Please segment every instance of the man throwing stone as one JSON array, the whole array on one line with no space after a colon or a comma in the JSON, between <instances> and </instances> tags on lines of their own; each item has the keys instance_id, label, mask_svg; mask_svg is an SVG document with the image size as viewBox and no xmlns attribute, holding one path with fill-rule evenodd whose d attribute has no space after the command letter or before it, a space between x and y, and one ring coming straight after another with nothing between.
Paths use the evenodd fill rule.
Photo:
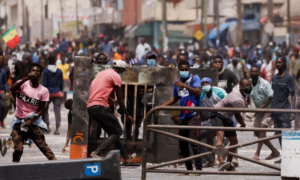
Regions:
<instances>
[{"instance_id":1,"label":"man throwing stone","mask_svg":"<svg viewBox=\"0 0 300 180\"><path fill-rule=\"evenodd\" d=\"M133 121L132 117L128 113L125 107L123 97L121 86L122 86L122 81L120 77L125 70L126 66L126 62L120 60L116 60L113 65L113 69L108 69L100 72L92 82L90 89L89 99L87 103L87 110L90 118L94 120L105 130L108 135L108 139L103 143L94 151L91 154L92 157L102 157L106 152L110 146L114 144L116 149L119 149L121 154L125 161L125 164L128 164L135 158L136 154L128 156L124 148L119 139L123 132L118 120L114 115L112 111L109 107L108 99L113 89L116 93L117 101L120 107L123 111L128 121Z\"/></svg>"}]
</instances>

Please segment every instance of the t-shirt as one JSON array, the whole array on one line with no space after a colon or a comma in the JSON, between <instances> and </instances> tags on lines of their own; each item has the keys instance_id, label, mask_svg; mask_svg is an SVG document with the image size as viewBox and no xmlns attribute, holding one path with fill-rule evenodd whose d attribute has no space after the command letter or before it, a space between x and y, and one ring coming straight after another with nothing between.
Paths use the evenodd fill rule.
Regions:
<instances>
[{"instance_id":1,"label":"t-shirt","mask_svg":"<svg viewBox=\"0 0 300 180\"><path fill-rule=\"evenodd\" d=\"M196 96L191 94L190 93L186 88L181 88L174 85L173 97L178 97L180 100L180 106L194 107L199 106L199 103L198 98L200 98ZM200 79L198 75L193 75L191 74L184 83L192 87L192 88L201 87L201 84ZM192 116L196 113L192 111L181 111L180 115L180 119L184 119ZM180 79L176 80L179 81L180 81Z\"/></svg>"},{"instance_id":2,"label":"t-shirt","mask_svg":"<svg viewBox=\"0 0 300 180\"><path fill-rule=\"evenodd\" d=\"M109 57L110 60L112 49L113 49L113 45L110 43L104 44L106 43L102 43L101 45L100 43L99 50L100 48L102 52L103 50L103 53L107 54Z\"/></svg>"},{"instance_id":3,"label":"t-shirt","mask_svg":"<svg viewBox=\"0 0 300 180\"><path fill-rule=\"evenodd\" d=\"M260 108L268 99L273 97L274 92L272 88L271 89L271 84L267 81L260 77L259 78L259 79L255 87L252 83L252 90L250 95L252 98L256 108ZM250 81L252 82L251 78ZM268 107L270 107L269 105Z\"/></svg>"},{"instance_id":4,"label":"t-shirt","mask_svg":"<svg viewBox=\"0 0 300 180\"><path fill-rule=\"evenodd\" d=\"M217 87L212 87L212 93L210 97L207 97L207 92L202 92L201 97L200 95L200 100L201 106L206 107L213 107L219 102L227 96L227 94L225 90L221 88Z\"/></svg>"},{"instance_id":5,"label":"t-shirt","mask_svg":"<svg viewBox=\"0 0 300 180\"><path fill-rule=\"evenodd\" d=\"M92 82L90 88L89 99L87 103L87 107L89 107L97 105L104 106L109 108L109 104L108 99L109 98L112 91L114 90L115 86L117 86L121 87L122 85L122 81L120 75L117 73L112 69L108 69L98 73L96 77Z\"/></svg>"},{"instance_id":6,"label":"t-shirt","mask_svg":"<svg viewBox=\"0 0 300 180\"><path fill-rule=\"evenodd\" d=\"M246 100L242 95L239 90L239 88L235 88L232 92L228 94L225 98L215 105L215 107L220 108L245 108L246 106L245 104ZM232 119L234 112L223 112L219 111L218 113L222 115L227 118Z\"/></svg>"},{"instance_id":7,"label":"t-shirt","mask_svg":"<svg viewBox=\"0 0 300 180\"><path fill-rule=\"evenodd\" d=\"M295 91L295 85L293 79L288 73L289 72L285 72L285 74L280 78L277 77L277 75L274 75L272 79L272 88L274 91L274 95L275 95L272 100L271 107L271 108L278 109L290 109L291 107L290 103L288 99L290 93L294 91Z\"/></svg>"},{"instance_id":8,"label":"t-shirt","mask_svg":"<svg viewBox=\"0 0 300 180\"><path fill-rule=\"evenodd\" d=\"M68 80L69 78L68 74L69 70L69 66L70 68L69 64L65 63L66 64L61 64L57 65L57 69L58 68L62 71L63 75L63 78L64 80Z\"/></svg>"},{"instance_id":9,"label":"t-shirt","mask_svg":"<svg viewBox=\"0 0 300 180\"><path fill-rule=\"evenodd\" d=\"M235 86L239 81L235 75L234 73L227 69L225 69L223 73L219 75L218 86L218 87L222 88L228 93L230 93L232 90L234 85Z\"/></svg>"},{"instance_id":10,"label":"t-shirt","mask_svg":"<svg viewBox=\"0 0 300 180\"><path fill-rule=\"evenodd\" d=\"M29 79L28 81L24 82L21 86L17 91L16 102L16 111L15 116L19 118L24 118L33 113L36 113L38 110L40 102L45 102L49 101L49 90L40 84L37 88L33 88L30 84L30 83Z\"/></svg>"},{"instance_id":11,"label":"t-shirt","mask_svg":"<svg viewBox=\"0 0 300 180\"><path fill-rule=\"evenodd\" d=\"M232 63L230 64L228 64L227 69L234 73L239 81L242 77L243 79L243 69L241 64L240 63L236 65L238 66L236 67L234 67Z\"/></svg>"}]
</instances>

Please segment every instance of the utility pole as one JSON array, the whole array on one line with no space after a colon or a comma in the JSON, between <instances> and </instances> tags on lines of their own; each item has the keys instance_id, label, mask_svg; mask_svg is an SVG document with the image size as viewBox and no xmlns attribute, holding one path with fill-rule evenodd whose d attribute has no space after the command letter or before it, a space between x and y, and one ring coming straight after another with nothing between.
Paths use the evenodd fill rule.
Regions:
<instances>
[{"instance_id":1,"label":"utility pole","mask_svg":"<svg viewBox=\"0 0 300 180\"><path fill-rule=\"evenodd\" d=\"M219 26L219 0L214 0L214 4L215 20L215 25L217 29L217 39L216 39L217 53L219 50L220 39Z\"/></svg>"},{"instance_id":2,"label":"utility pole","mask_svg":"<svg viewBox=\"0 0 300 180\"><path fill-rule=\"evenodd\" d=\"M22 24L23 30L22 28L23 33L23 37L26 42L27 39L26 35L27 37L26 28L26 20L25 5L24 0L22 0L22 16L23 14L22 22L23 20Z\"/></svg>"},{"instance_id":3,"label":"utility pole","mask_svg":"<svg viewBox=\"0 0 300 180\"><path fill-rule=\"evenodd\" d=\"M77 36L79 33L79 27L78 14L78 0L76 0L76 20L77 32Z\"/></svg>"},{"instance_id":4,"label":"utility pole","mask_svg":"<svg viewBox=\"0 0 300 180\"><path fill-rule=\"evenodd\" d=\"M242 42L243 40L243 36L242 21L242 7L241 0L237 0L237 23L236 38L236 45L238 46L244 42Z\"/></svg>"},{"instance_id":5,"label":"utility pole","mask_svg":"<svg viewBox=\"0 0 300 180\"><path fill-rule=\"evenodd\" d=\"M163 43L164 41L163 45L164 49L167 45L166 39L167 37L167 23L166 10L167 12L166 1L168 0L162 0L162 21L163 37Z\"/></svg>"},{"instance_id":6,"label":"utility pole","mask_svg":"<svg viewBox=\"0 0 300 180\"><path fill-rule=\"evenodd\" d=\"M204 2L205 4L204 0L202 0L201 3L201 17L200 21L201 19L200 25L200 29L203 34L204 31L203 19L204 15ZM202 43L201 44L201 39L199 42L200 49L203 49L204 45L204 43ZM198 18L198 0L196 0L197 12L197 20ZM202 37L202 42L204 41L204 38L203 39Z\"/></svg>"},{"instance_id":7,"label":"utility pole","mask_svg":"<svg viewBox=\"0 0 300 180\"><path fill-rule=\"evenodd\" d=\"M288 40L287 45L288 46L289 46L291 38L291 27L290 12L290 0L287 0L287 33L288 31L287 36L287 42Z\"/></svg>"},{"instance_id":8,"label":"utility pole","mask_svg":"<svg viewBox=\"0 0 300 180\"><path fill-rule=\"evenodd\" d=\"M272 23L273 25L273 0L268 0L268 22ZM269 35L269 41L273 41L273 32L272 35Z\"/></svg>"},{"instance_id":9,"label":"utility pole","mask_svg":"<svg viewBox=\"0 0 300 180\"><path fill-rule=\"evenodd\" d=\"M64 16L63 11L62 0L60 0L60 7L62 19L62 22L64 22Z\"/></svg>"},{"instance_id":10,"label":"utility pole","mask_svg":"<svg viewBox=\"0 0 300 180\"><path fill-rule=\"evenodd\" d=\"M44 16L43 18L44 14L43 16L44 9L43 4L43 0L41 0L41 37L43 42L44 40Z\"/></svg>"},{"instance_id":11,"label":"utility pole","mask_svg":"<svg viewBox=\"0 0 300 180\"><path fill-rule=\"evenodd\" d=\"M201 0L204 1L203 4L202 8L203 14L204 24L203 22L204 26L203 24L204 28L204 33L203 42L202 40L203 44L203 49L207 48L206 47L207 41L207 11L208 7L207 9L208 4L208 0Z\"/></svg>"}]
</instances>

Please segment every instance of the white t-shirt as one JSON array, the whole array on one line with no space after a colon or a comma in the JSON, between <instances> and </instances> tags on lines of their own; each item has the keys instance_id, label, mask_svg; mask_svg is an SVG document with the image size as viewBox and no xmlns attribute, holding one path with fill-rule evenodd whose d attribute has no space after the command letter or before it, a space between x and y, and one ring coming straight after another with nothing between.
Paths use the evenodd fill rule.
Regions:
<instances>
[{"instance_id":1,"label":"white t-shirt","mask_svg":"<svg viewBox=\"0 0 300 180\"><path fill-rule=\"evenodd\" d=\"M145 49L148 48L150 51L151 49L151 48L149 44L147 43L141 44L141 43L137 46L136 51L136 57L140 58L139 59L140 61L142 57L145 53Z\"/></svg>"},{"instance_id":2,"label":"white t-shirt","mask_svg":"<svg viewBox=\"0 0 300 180\"><path fill-rule=\"evenodd\" d=\"M207 92L202 92L201 97L200 95L200 99L201 107L213 107L219 102L227 96L227 94L225 90L221 88L217 87L212 87L212 93L210 97L207 97Z\"/></svg>"}]
</instances>

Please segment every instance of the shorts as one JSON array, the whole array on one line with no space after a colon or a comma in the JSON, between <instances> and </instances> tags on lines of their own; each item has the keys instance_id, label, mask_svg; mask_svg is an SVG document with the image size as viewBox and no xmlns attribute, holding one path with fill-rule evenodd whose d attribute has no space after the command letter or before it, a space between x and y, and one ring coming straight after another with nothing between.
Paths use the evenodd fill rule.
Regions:
<instances>
[{"instance_id":1,"label":"shorts","mask_svg":"<svg viewBox=\"0 0 300 180\"><path fill-rule=\"evenodd\" d=\"M234 122L232 120L225 117L220 114L219 114L215 112L214 111L211 115L211 120L212 126L217 126L230 127L234 127ZM234 131L224 131L224 136L227 137L235 137L237 136L236 131L232 130Z\"/></svg>"},{"instance_id":2,"label":"shorts","mask_svg":"<svg viewBox=\"0 0 300 180\"><path fill-rule=\"evenodd\" d=\"M256 117L255 117L253 126L257 128L261 128L262 126L263 125L269 127L267 128L271 128L274 124L273 120L271 119L273 118L270 118L271 113L257 113Z\"/></svg>"}]
</instances>

